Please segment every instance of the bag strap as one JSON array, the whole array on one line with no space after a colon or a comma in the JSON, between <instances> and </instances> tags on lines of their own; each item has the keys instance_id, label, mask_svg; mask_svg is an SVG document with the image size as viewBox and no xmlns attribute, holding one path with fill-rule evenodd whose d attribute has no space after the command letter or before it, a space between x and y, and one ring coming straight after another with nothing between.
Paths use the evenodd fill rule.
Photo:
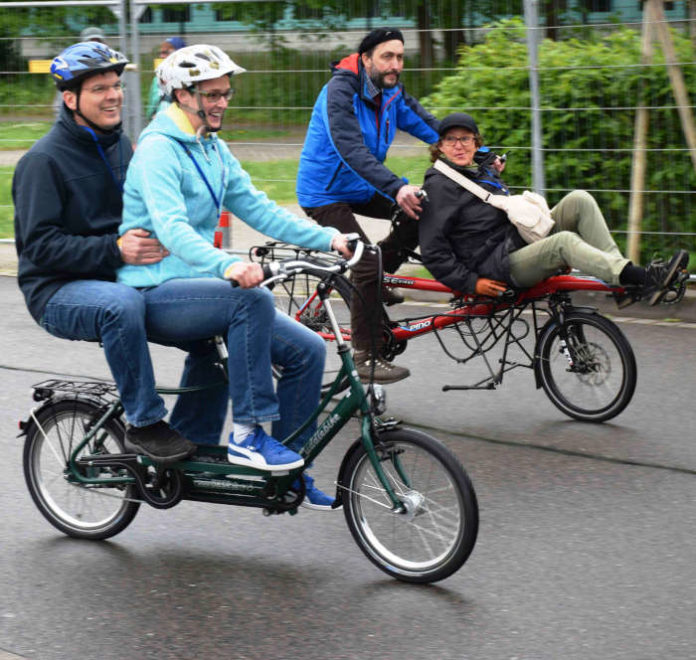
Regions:
<instances>
[{"instance_id":1,"label":"bag strap","mask_svg":"<svg viewBox=\"0 0 696 660\"><path fill-rule=\"evenodd\" d=\"M492 194L448 165L440 159L439 159L434 162L433 167L463 187L486 203L490 203L489 198Z\"/></svg>"}]
</instances>

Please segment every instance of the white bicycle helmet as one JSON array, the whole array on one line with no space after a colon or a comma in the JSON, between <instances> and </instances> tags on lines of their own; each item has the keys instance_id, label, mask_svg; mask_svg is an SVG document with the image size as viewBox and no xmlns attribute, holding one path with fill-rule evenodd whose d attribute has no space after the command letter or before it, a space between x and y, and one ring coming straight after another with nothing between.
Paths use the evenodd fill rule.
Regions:
<instances>
[{"instance_id":1,"label":"white bicycle helmet","mask_svg":"<svg viewBox=\"0 0 696 660\"><path fill-rule=\"evenodd\" d=\"M182 48L170 54L156 69L156 74L161 93L167 96L172 96L174 89L187 89L202 81L214 79L224 75L236 75L247 71L243 67L239 66L224 52L216 46L200 44Z\"/></svg>"}]
</instances>

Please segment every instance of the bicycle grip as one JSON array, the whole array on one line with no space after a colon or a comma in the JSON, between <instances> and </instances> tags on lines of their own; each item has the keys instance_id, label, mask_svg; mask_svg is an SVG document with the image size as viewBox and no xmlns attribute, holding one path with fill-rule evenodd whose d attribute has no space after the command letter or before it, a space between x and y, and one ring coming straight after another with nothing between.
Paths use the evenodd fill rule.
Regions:
<instances>
[{"instance_id":1,"label":"bicycle grip","mask_svg":"<svg viewBox=\"0 0 696 660\"><path fill-rule=\"evenodd\" d=\"M268 279L274 275L270 264L262 264L263 276L263 280ZM239 282L234 279L229 279L230 286L234 288L239 287Z\"/></svg>"}]
</instances>

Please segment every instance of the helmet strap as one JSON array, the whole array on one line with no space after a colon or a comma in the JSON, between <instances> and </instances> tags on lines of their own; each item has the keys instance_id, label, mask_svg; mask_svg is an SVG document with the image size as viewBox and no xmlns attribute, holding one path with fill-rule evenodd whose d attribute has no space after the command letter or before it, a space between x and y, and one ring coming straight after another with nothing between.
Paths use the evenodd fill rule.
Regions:
<instances>
[{"instance_id":1,"label":"helmet strap","mask_svg":"<svg viewBox=\"0 0 696 660\"><path fill-rule=\"evenodd\" d=\"M189 113L197 116L202 120L203 124L202 128L208 133L214 133L221 129L210 127L207 122L207 116L203 108L202 99L198 89L197 85L193 85L186 90L196 99L197 108L187 105L183 103L175 97L177 105L183 110ZM191 93L191 89L194 89L193 93Z\"/></svg>"}]
</instances>

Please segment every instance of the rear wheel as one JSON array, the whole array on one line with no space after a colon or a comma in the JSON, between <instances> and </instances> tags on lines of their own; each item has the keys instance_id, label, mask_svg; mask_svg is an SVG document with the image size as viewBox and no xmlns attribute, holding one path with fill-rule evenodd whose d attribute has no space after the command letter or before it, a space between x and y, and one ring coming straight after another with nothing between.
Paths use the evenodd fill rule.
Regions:
<instances>
[{"instance_id":1,"label":"rear wheel","mask_svg":"<svg viewBox=\"0 0 696 660\"><path fill-rule=\"evenodd\" d=\"M615 417L628 405L634 393L637 380L637 369L632 348L620 329L611 321L599 315L575 311L568 314L564 322L565 338L559 323L550 323L543 332L538 345L538 366L542 387L552 402L564 413L582 421L601 422Z\"/></svg>"},{"instance_id":2,"label":"rear wheel","mask_svg":"<svg viewBox=\"0 0 696 660\"><path fill-rule=\"evenodd\" d=\"M376 448L381 466L392 489L402 504L396 511L364 448L357 449L347 464L342 482L344 514L353 537L367 557L384 572L402 581L421 583L434 582L450 576L466 562L475 545L478 528L478 505L473 487L465 471L455 456L435 439L412 430L398 429L380 434L380 443Z\"/></svg>"},{"instance_id":3,"label":"rear wheel","mask_svg":"<svg viewBox=\"0 0 696 660\"><path fill-rule=\"evenodd\" d=\"M140 503L133 501L136 491L134 485L84 485L72 480L68 460L73 450L104 413L92 402L81 400L64 400L48 405L40 410L30 425L24 447L23 467L27 486L36 505L47 520L59 530L73 538L104 539L115 535L127 527L136 515ZM124 429L120 422L110 418L80 454L124 454ZM118 476L108 467L90 467L88 477L97 479Z\"/></svg>"},{"instance_id":4,"label":"rear wheel","mask_svg":"<svg viewBox=\"0 0 696 660\"><path fill-rule=\"evenodd\" d=\"M326 276L325 272L318 270L314 272L309 271L298 274L276 285L274 291L277 309L287 314L324 338L327 342L334 342L336 338L330 326L327 311L317 292L317 286ZM332 276L331 298L332 308L341 329L342 336L348 341L350 340L350 309L351 285L343 276ZM322 386L322 393L326 393L334 382L341 367L341 361L336 351L330 345L327 353L326 364ZM338 391L343 390L349 384L345 378Z\"/></svg>"}]
</instances>

